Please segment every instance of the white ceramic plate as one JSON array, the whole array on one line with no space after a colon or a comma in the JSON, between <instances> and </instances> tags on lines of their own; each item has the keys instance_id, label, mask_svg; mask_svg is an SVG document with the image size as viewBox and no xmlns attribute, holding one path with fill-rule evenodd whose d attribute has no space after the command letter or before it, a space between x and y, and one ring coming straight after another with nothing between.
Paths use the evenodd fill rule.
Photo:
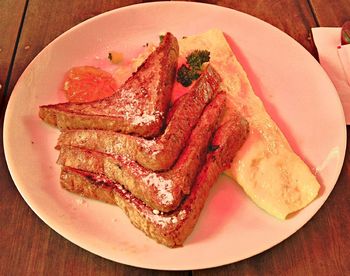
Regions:
<instances>
[{"instance_id":1,"label":"white ceramic plate","mask_svg":"<svg viewBox=\"0 0 350 276\"><path fill-rule=\"evenodd\" d=\"M14 181L23 198L42 220L64 237L83 248L96 254L121 263L147 268L178 270L208 268L238 261L259 253L281 242L303 226L317 211L325 201L336 183L344 160L346 140L345 120L339 99L333 86L320 66L307 51L288 36L265 22L236 11L206 4L166 2L137 5L112 11L83 22L57 38L36 57L21 76L13 92L7 108L4 129L4 144L7 162ZM286 221L279 221L256 207L245 195L240 188L227 178L221 177L211 192L195 229L182 248L170 249L156 243L134 228L117 207L90 200L84 200L60 188L59 181L59 168L55 163L58 154L54 149L59 132L40 121L37 115L39 105L53 103L64 99L58 91L65 72L73 66L103 62L98 58L105 57L110 49L124 52L128 56L134 55L145 42L158 41L158 34L163 31L170 31L180 37L201 32L213 27L220 28L233 39L232 47L246 70L258 95L263 99L268 110L287 136L293 147L317 173L322 186L321 195L308 207Z\"/></svg>"}]
</instances>

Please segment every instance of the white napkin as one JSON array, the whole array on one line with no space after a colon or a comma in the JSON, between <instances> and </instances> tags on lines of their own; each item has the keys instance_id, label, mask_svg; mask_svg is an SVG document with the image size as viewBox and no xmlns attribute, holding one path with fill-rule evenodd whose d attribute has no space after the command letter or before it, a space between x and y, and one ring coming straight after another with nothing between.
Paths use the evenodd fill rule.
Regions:
<instances>
[{"instance_id":1,"label":"white napkin","mask_svg":"<svg viewBox=\"0 0 350 276\"><path fill-rule=\"evenodd\" d=\"M312 28L313 39L317 48L321 65L325 70L329 76L338 92L344 111L347 124L350 124L350 45L341 45L341 28L327 27L319 27L317 28Z\"/></svg>"}]
</instances>

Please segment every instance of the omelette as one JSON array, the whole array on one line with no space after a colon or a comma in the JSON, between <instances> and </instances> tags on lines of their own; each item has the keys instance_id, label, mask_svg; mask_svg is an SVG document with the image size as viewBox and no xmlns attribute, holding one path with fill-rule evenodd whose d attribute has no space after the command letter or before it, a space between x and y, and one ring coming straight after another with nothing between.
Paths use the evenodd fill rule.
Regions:
<instances>
[{"instance_id":1,"label":"omelette","mask_svg":"<svg viewBox=\"0 0 350 276\"><path fill-rule=\"evenodd\" d=\"M180 50L180 56L184 58L193 51L197 49L210 51L210 62L219 73L223 80L220 88L228 93L228 110L226 115L227 119L233 110L238 111L249 122L250 132L247 140L236 156L230 168L227 172L243 189L257 206L279 219L286 219L288 215L305 207L317 197L320 186L315 176L304 162L292 149L284 135L268 113L259 97L254 92L246 73L229 46L222 31L213 29L204 33L179 40Z\"/></svg>"}]
</instances>

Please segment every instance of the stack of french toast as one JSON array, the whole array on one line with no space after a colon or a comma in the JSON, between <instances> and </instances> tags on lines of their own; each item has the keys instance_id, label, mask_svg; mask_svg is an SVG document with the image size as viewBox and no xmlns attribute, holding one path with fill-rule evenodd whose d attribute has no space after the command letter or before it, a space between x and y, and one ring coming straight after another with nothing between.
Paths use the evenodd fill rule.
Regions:
<instances>
[{"instance_id":1,"label":"stack of french toast","mask_svg":"<svg viewBox=\"0 0 350 276\"><path fill-rule=\"evenodd\" d=\"M167 33L158 47L154 50L137 70L112 96L96 101L84 103L75 103L71 102L41 106L39 113L40 118L51 125L58 127L61 131L56 148L59 152L58 164L62 166L60 180L62 186L69 191L91 198L118 205L130 219L133 225L158 242L169 247L181 246L193 230L211 188L220 174L229 167L236 153L246 140L248 133L248 122L237 114L222 122L226 106L226 93L220 89L221 77L210 63L206 64L200 76L186 93L172 104L170 102L176 75L179 51L178 41L171 33Z\"/></svg>"}]
</instances>

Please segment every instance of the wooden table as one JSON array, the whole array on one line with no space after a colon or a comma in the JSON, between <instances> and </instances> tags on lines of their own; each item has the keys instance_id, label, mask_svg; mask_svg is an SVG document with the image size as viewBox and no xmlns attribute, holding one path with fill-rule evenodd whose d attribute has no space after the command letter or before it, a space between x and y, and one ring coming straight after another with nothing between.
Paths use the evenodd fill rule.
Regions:
<instances>
[{"instance_id":1,"label":"wooden table","mask_svg":"<svg viewBox=\"0 0 350 276\"><path fill-rule=\"evenodd\" d=\"M169 273L139 269L113 262L94 255L76 246L59 235L42 222L32 211L19 194L9 174L1 145L0 162L0 238L0 275L148 275ZM300 230L289 238L271 249L258 255L231 265L200 271L172 272L182 275L212 275L216 274L229 275L350 275L350 242L348 237L350 230L350 146L348 146L344 165L338 181L331 195L319 212ZM114 1L67 0L55 1L33 0L1 0L0 5L0 76L1 123L3 121L5 108L9 97L17 80L31 60L50 42L62 33L80 22L103 12L124 6L147 1L120 0ZM270 23L287 33L300 43L317 59L317 52L310 36L310 28L317 26L341 26L343 22L350 19L350 0L287 0L283 1L265 0L242 1L238 0L211 0L202 1L239 10L257 17Z\"/></svg>"}]
</instances>

